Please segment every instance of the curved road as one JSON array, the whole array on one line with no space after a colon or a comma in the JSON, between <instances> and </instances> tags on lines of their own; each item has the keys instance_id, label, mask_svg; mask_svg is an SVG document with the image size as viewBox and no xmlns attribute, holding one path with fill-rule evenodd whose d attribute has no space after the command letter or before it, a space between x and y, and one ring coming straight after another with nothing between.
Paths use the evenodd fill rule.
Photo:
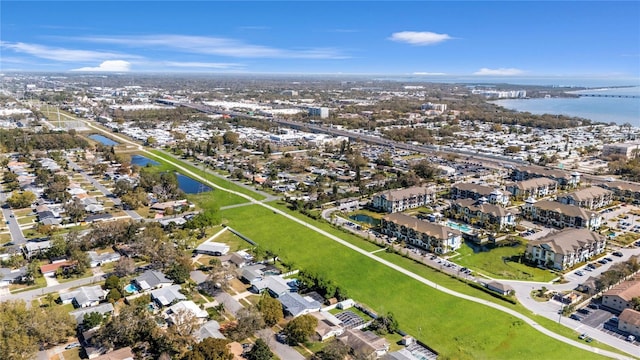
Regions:
<instances>
[{"instance_id":1,"label":"curved road","mask_svg":"<svg viewBox=\"0 0 640 360\"><path fill-rule=\"evenodd\" d=\"M162 158L162 160L167 162L198 180L203 182L210 186L220 190L229 192L235 195L242 197L255 204L266 208L304 226L365 256L399 272L413 279L444 293L493 308L511 315L524 321L535 329L548 336L565 343L582 349L588 351L615 359L631 359L633 358L616 353L591 346L560 335L552 331L545 328L532 319L516 311L496 303L486 300L477 298L448 289L390 262L378 257L327 232L308 223L267 204L261 202L247 195L221 187L211 182L197 174L172 161ZM97 127L87 122L87 125L91 128L107 134L124 142L137 146L141 151L150 156L157 158L159 157L147 150L141 145L129 140Z\"/></svg>"}]
</instances>

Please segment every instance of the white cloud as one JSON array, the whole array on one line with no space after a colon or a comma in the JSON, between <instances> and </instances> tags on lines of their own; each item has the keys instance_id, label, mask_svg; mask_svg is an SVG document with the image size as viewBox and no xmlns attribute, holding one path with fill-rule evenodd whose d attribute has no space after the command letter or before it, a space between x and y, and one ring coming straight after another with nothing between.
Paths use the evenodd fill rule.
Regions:
<instances>
[{"instance_id":1,"label":"white cloud","mask_svg":"<svg viewBox=\"0 0 640 360\"><path fill-rule=\"evenodd\" d=\"M474 73L473 74L473 75L490 76L509 76L520 75L524 73L524 71L519 69L513 68L503 68L493 69L485 68L481 68L480 70Z\"/></svg>"},{"instance_id":2,"label":"white cloud","mask_svg":"<svg viewBox=\"0 0 640 360\"><path fill-rule=\"evenodd\" d=\"M31 44L19 42L15 43L5 42L0 42L0 47L3 48L12 50L19 53L25 53L37 57L51 60L69 62L76 62L95 61L107 59L124 58L138 58L134 56L110 52L57 48L35 44Z\"/></svg>"},{"instance_id":3,"label":"white cloud","mask_svg":"<svg viewBox=\"0 0 640 360\"><path fill-rule=\"evenodd\" d=\"M75 38L73 39L97 43L114 44L132 47L150 47L170 49L184 52L202 54L246 58L292 58L315 59L343 59L348 57L336 49L328 48L284 49L260 45L248 44L240 40L221 37L174 35L125 36L96 36Z\"/></svg>"},{"instance_id":4,"label":"white cloud","mask_svg":"<svg viewBox=\"0 0 640 360\"><path fill-rule=\"evenodd\" d=\"M413 75L420 76L442 76L447 75L446 73L438 72L414 72Z\"/></svg>"},{"instance_id":5,"label":"white cloud","mask_svg":"<svg viewBox=\"0 0 640 360\"><path fill-rule=\"evenodd\" d=\"M447 34L440 34L432 32L423 32L405 31L393 33L389 39L393 41L411 44L420 46L433 45L453 38Z\"/></svg>"},{"instance_id":6,"label":"white cloud","mask_svg":"<svg viewBox=\"0 0 640 360\"><path fill-rule=\"evenodd\" d=\"M222 69L235 68L244 66L245 65L234 63L226 63L204 62L181 62L169 61L164 63L165 65L170 67L199 68L209 68Z\"/></svg>"},{"instance_id":7,"label":"white cloud","mask_svg":"<svg viewBox=\"0 0 640 360\"><path fill-rule=\"evenodd\" d=\"M76 69L72 69L71 71L90 72L128 72L130 69L130 63L126 61L122 60L109 60L102 62L99 66L95 67L85 67Z\"/></svg>"}]
</instances>

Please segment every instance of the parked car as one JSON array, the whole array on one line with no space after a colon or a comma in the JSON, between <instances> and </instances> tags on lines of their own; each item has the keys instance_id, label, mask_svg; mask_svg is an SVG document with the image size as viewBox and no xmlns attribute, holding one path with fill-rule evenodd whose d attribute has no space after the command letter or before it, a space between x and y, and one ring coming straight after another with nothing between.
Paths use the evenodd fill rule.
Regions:
<instances>
[{"instance_id":1,"label":"parked car","mask_svg":"<svg viewBox=\"0 0 640 360\"><path fill-rule=\"evenodd\" d=\"M594 340L590 337L588 337L584 340L588 343L590 343Z\"/></svg>"},{"instance_id":2,"label":"parked car","mask_svg":"<svg viewBox=\"0 0 640 360\"><path fill-rule=\"evenodd\" d=\"M578 315L574 313L575 314L571 314L570 317L570 319L577 320L575 321L580 321L582 320Z\"/></svg>"},{"instance_id":3,"label":"parked car","mask_svg":"<svg viewBox=\"0 0 640 360\"><path fill-rule=\"evenodd\" d=\"M581 308L577 310L579 313L587 315L591 313L590 312L587 308Z\"/></svg>"},{"instance_id":4,"label":"parked car","mask_svg":"<svg viewBox=\"0 0 640 360\"><path fill-rule=\"evenodd\" d=\"M584 274L585 273L579 270L574 273L579 276L583 276Z\"/></svg>"},{"instance_id":5,"label":"parked car","mask_svg":"<svg viewBox=\"0 0 640 360\"><path fill-rule=\"evenodd\" d=\"M578 338L581 340L585 339L586 337L587 339L587 335L586 333L582 333Z\"/></svg>"},{"instance_id":6,"label":"parked car","mask_svg":"<svg viewBox=\"0 0 640 360\"><path fill-rule=\"evenodd\" d=\"M81 346L80 343L76 342L69 344L64 348L67 350L79 347Z\"/></svg>"},{"instance_id":7,"label":"parked car","mask_svg":"<svg viewBox=\"0 0 640 360\"><path fill-rule=\"evenodd\" d=\"M619 251L616 251L611 254L618 257L622 257L623 255L623 253Z\"/></svg>"},{"instance_id":8,"label":"parked car","mask_svg":"<svg viewBox=\"0 0 640 360\"><path fill-rule=\"evenodd\" d=\"M588 303L588 307L594 309L598 309L600 308L599 304L594 303L590 303L589 305Z\"/></svg>"}]
</instances>

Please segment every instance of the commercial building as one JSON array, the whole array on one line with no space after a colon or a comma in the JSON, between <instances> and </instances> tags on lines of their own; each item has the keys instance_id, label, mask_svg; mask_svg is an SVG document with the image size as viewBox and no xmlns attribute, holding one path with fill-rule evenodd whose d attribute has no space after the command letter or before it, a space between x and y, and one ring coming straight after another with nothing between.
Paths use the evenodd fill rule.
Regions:
<instances>
[{"instance_id":1,"label":"commercial building","mask_svg":"<svg viewBox=\"0 0 640 360\"><path fill-rule=\"evenodd\" d=\"M630 143L621 143L607 144L603 145L602 153L602 157L610 157L613 155L618 155L625 159L631 159L636 157L640 152L640 142L634 142Z\"/></svg>"},{"instance_id":2,"label":"commercial building","mask_svg":"<svg viewBox=\"0 0 640 360\"><path fill-rule=\"evenodd\" d=\"M325 107L310 107L308 110L309 116L313 117L328 118L329 116L329 109Z\"/></svg>"},{"instance_id":3,"label":"commercial building","mask_svg":"<svg viewBox=\"0 0 640 360\"><path fill-rule=\"evenodd\" d=\"M416 218L400 213L394 213L385 216L381 221L382 233L405 241L410 244L432 252L441 254L456 250L462 245L462 237L460 231L444 226L420 220Z\"/></svg>"},{"instance_id":4,"label":"commercial building","mask_svg":"<svg viewBox=\"0 0 640 360\"><path fill-rule=\"evenodd\" d=\"M563 270L571 267L579 263L587 261L593 257L604 252L606 243L606 238L598 233L585 229L567 229L559 232L550 234L542 238L535 240L530 240L527 245L525 256L527 260L536 264L559 270Z\"/></svg>"},{"instance_id":5,"label":"commercial building","mask_svg":"<svg viewBox=\"0 0 640 360\"><path fill-rule=\"evenodd\" d=\"M388 213L400 212L408 209L420 207L430 203L434 201L436 196L435 190L433 188L424 186L418 186L409 188L394 190L390 190L376 194L373 197L372 203L374 208L384 211Z\"/></svg>"}]
</instances>

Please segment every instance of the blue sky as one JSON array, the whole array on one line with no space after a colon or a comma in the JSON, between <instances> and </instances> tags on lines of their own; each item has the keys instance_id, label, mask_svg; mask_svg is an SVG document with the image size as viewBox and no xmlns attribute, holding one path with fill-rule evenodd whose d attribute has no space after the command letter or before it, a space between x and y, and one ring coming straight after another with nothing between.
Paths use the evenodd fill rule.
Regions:
<instances>
[{"instance_id":1,"label":"blue sky","mask_svg":"<svg viewBox=\"0 0 640 360\"><path fill-rule=\"evenodd\" d=\"M617 2L550 1L518 2L475 1L471 2L381 2L375 1L333 2L323 1L283 2L261 1L209 2L145 1L141 2L99 1L44 2L3 0L0 4L0 71L92 71L274 73L417 74L428 76L458 75L484 77L504 77L580 76L640 79L640 1Z\"/></svg>"}]
</instances>

